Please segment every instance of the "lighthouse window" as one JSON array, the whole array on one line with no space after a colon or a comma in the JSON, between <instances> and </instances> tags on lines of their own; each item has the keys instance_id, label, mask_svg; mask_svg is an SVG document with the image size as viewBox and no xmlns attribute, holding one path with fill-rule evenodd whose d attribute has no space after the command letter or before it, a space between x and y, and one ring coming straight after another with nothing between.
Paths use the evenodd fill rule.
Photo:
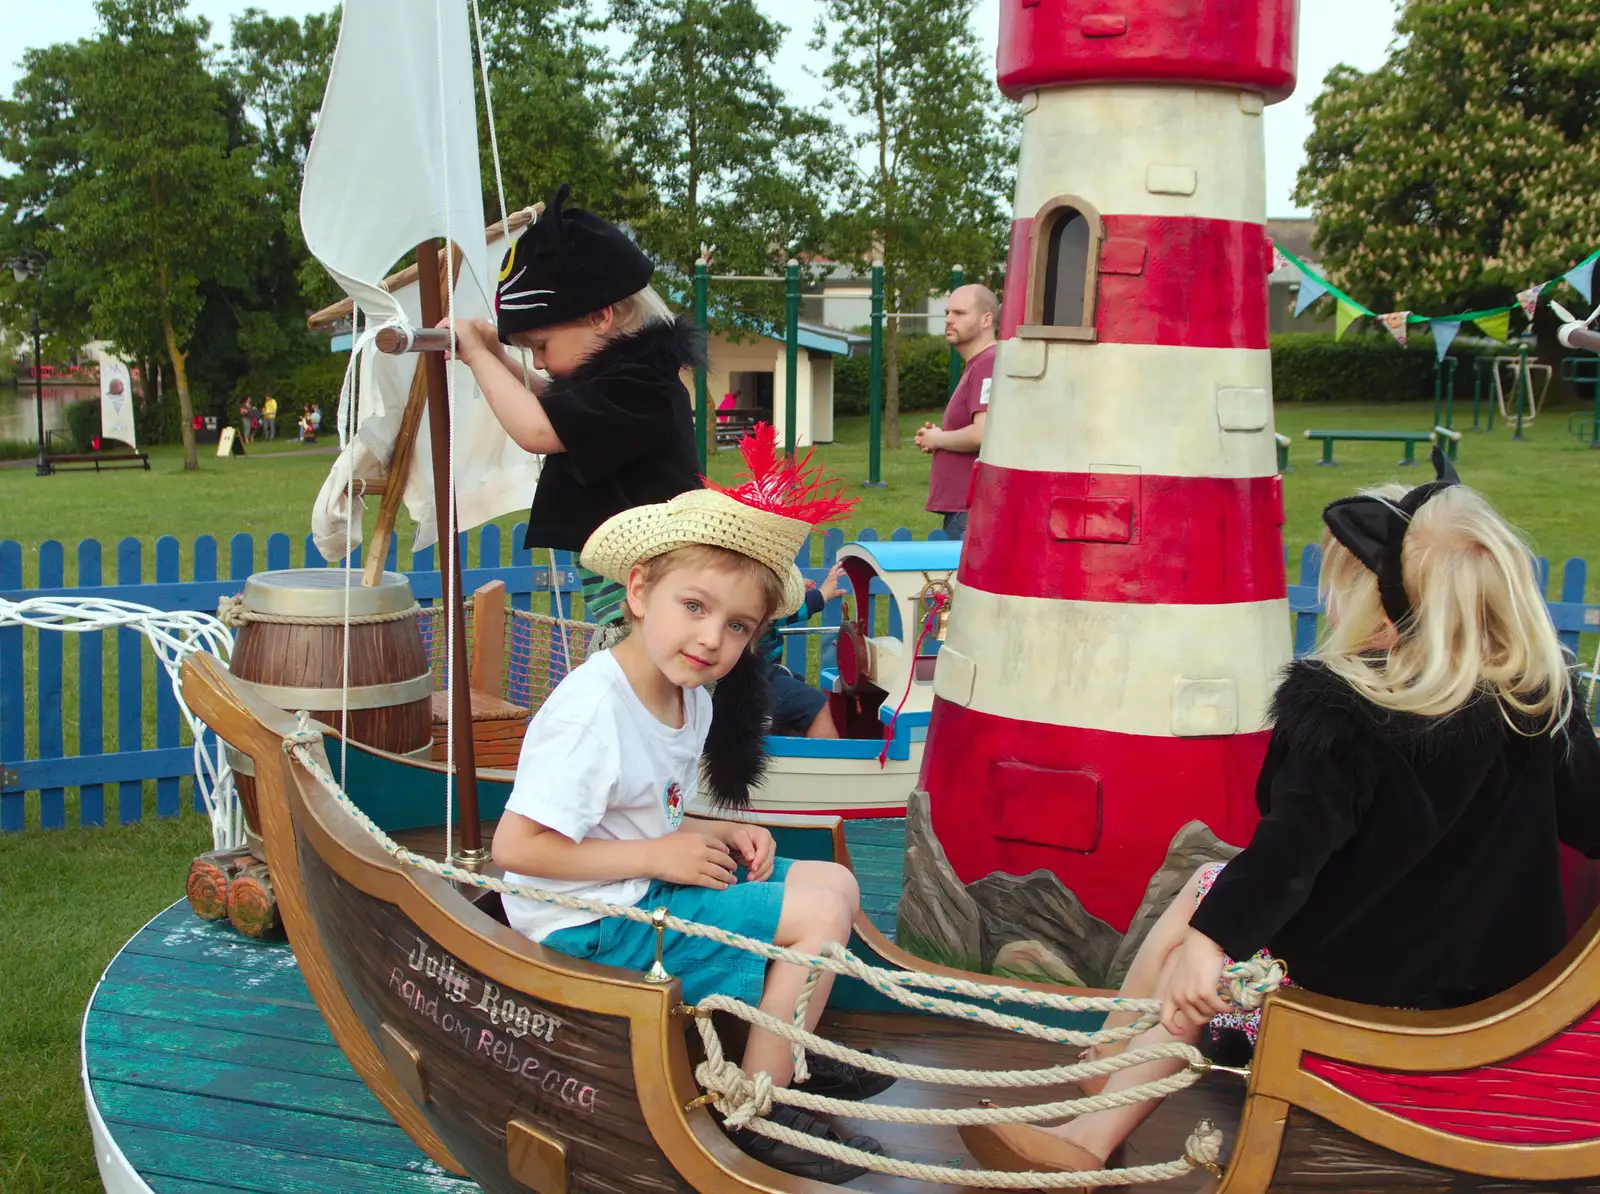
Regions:
<instances>
[{"instance_id":1,"label":"lighthouse window","mask_svg":"<svg viewBox=\"0 0 1600 1194\"><path fill-rule=\"evenodd\" d=\"M1049 232L1041 322L1053 326L1083 326L1091 227L1083 214L1071 208L1057 208Z\"/></svg>"}]
</instances>

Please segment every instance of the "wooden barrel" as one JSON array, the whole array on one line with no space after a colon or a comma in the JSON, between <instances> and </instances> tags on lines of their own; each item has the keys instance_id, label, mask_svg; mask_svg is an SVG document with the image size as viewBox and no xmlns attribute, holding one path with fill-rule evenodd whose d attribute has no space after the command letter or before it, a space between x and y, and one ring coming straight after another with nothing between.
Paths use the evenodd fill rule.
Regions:
<instances>
[{"instance_id":1,"label":"wooden barrel","mask_svg":"<svg viewBox=\"0 0 1600 1194\"><path fill-rule=\"evenodd\" d=\"M408 578L386 571L377 586L362 586L360 571L349 573L348 614L350 626L348 693L343 685L347 571L340 569L295 569L257 573L247 580L241 602L222 614L236 629L230 671L265 702L290 711L307 710L319 721L343 731L341 708L349 709L349 738L397 754L427 759L432 749L431 697L433 681ZM251 835L259 835L252 761L230 747L227 752Z\"/></svg>"}]
</instances>

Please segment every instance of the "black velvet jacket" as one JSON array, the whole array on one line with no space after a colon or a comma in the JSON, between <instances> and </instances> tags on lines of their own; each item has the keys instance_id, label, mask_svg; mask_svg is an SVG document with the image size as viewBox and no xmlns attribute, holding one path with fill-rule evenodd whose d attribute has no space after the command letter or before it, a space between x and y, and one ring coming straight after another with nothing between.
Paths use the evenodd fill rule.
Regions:
<instances>
[{"instance_id":1,"label":"black velvet jacket","mask_svg":"<svg viewBox=\"0 0 1600 1194\"><path fill-rule=\"evenodd\" d=\"M1231 861L1190 921L1234 958L1247 958L1264 946L1286 963L1291 980L1311 991L1370 1004L1423 1008L1458 1007L1499 992L1527 977L1560 951L1566 938L1557 842L1600 857L1600 749L1579 696L1565 731L1526 738L1507 726L1497 701L1486 697L1439 719L1391 713L1370 703L1316 661L1293 663L1274 698L1274 727L1256 792L1262 818L1247 849Z\"/></svg>"},{"instance_id":2,"label":"black velvet jacket","mask_svg":"<svg viewBox=\"0 0 1600 1194\"><path fill-rule=\"evenodd\" d=\"M690 399L678 373L705 361L704 339L691 321L681 318L670 324L650 325L612 340L569 375L554 380L538 398L565 450L547 455L531 507L524 546L580 551L591 533L610 516L639 505L663 502L701 484Z\"/></svg>"}]
</instances>

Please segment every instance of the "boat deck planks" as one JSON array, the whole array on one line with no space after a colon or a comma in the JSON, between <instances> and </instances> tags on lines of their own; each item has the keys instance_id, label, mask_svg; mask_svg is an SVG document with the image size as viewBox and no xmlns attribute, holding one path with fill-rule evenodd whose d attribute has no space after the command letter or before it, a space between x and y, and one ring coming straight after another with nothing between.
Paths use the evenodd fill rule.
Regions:
<instances>
[{"instance_id":1,"label":"boat deck planks","mask_svg":"<svg viewBox=\"0 0 1600 1194\"><path fill-rule=\"evenodd\" d=\"M310 997L287 943L257 943L240 937L225 923L202 923L181 900L144 927L109 966L85 1019L84 1064L98 1109L127 1160L157 1194L195 1194L226 1191L440 1194L472 1194L478 1187L438 1168L411 1143L351 1069Z\"/></svg>"},{"instance_id":2,"label":"boat deck planks","mask_svg":"<svg viewBox=\"0 0 1600 1194\"><path fill-rule=\"evenodd\" d=\"M288 945L243 939L224 923L201 922L181 900L143 927L110 965L92 1003L85 1023L85 1064L98 1109L128 1161L157 1194L219 1194L224 1191L473 1194L477 1185L440 1170L409 1141L350 1068L310 997ZM1187 1091L1159 1110L1129 1148L1128 1164L1176 1157L1196 1120L1208 1116L1231 1128L1242 1101L1227 1079L1212 1079L1205 1094ZM892 934L903 855L901 822L855 821L846 830L869 916ZM829 1034L858 1045L878 1044L910 1062L931 1058L930 1038L889 1027L894 1020L854 1012L829 1023ZM890 1154L930 1163L970 1165L954 1129L943 1130L930 1148L927 1130L877 1124L854 1127L880 1136ZM943 1064L993 1065L993 1029L941 1020L938 1031ZM972 1092L901 1082L883 1100L924 1107L970 1105ZM869 1176L851 1187L888 1194L961 1189ZM1029 1065L1059 1061L1059 1050L1026 1043ZM1173 1194L1201 1189L1200 1180L1164 1184ZM425 834L409 835L413 848L437 847ZM1014 1055L1017 1038L1002 1033ZM1017 1100L1000 1090L996 1102Z\"/></svg>"}]
</instances>

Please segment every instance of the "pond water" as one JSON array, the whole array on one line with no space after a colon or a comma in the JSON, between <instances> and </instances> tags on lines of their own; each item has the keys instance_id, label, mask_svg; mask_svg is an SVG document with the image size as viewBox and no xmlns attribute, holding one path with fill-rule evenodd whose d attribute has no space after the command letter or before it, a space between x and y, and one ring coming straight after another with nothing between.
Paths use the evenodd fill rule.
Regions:
<instances>
[{"instance_id":1,"label":"pond water","mask_svg":"<svg viewBox=\"0 0 1600 1194\"><path fill-rule=\"evenodd\" d=\"M0 440L36 444L38 439L34 388L30 380L19 383L16 388L0 387ZM99 399L97 386L69 386L45 384L42 391L45 430L66 432L66 408L74 402Z\"/></svg>"}]
</instances>

